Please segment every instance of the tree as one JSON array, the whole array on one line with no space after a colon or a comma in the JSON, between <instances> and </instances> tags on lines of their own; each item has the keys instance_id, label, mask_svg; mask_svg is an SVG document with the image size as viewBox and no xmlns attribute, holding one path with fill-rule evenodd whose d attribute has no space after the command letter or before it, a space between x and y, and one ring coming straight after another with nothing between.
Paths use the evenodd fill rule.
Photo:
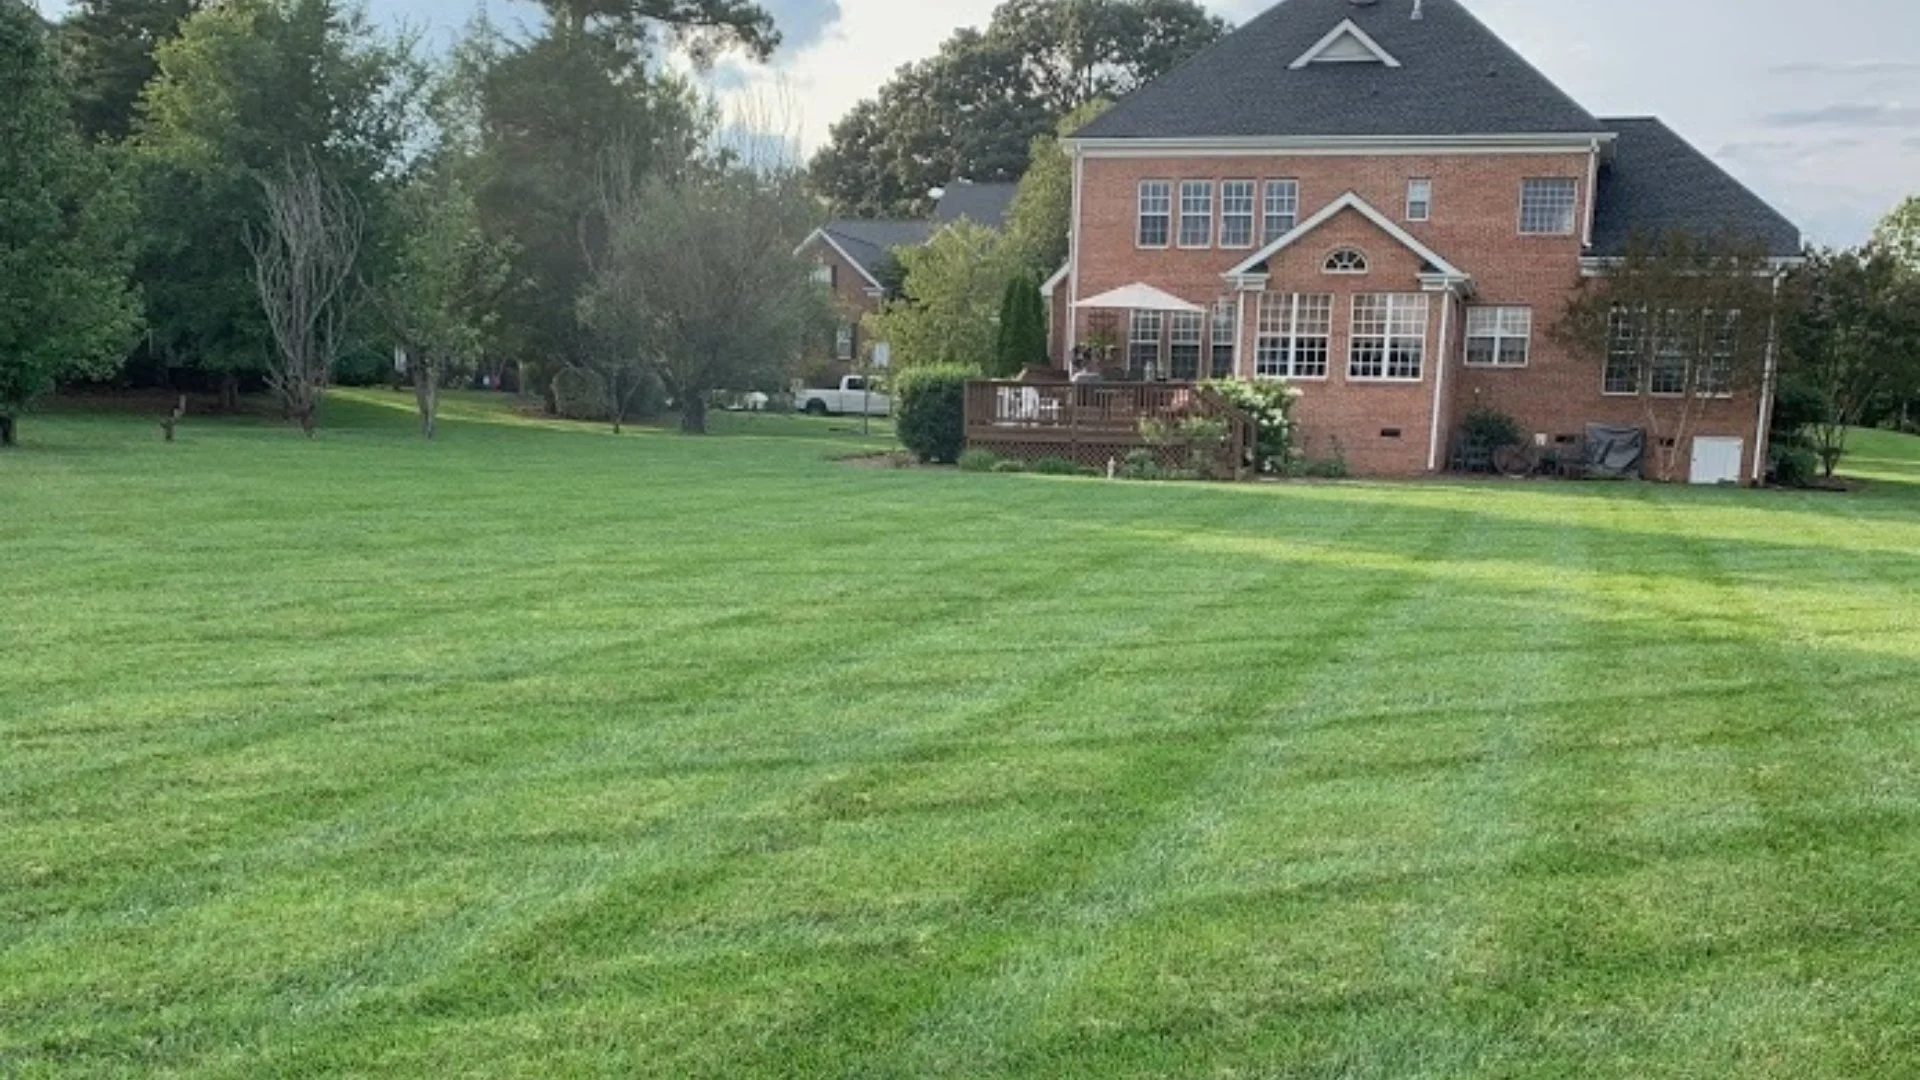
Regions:
<instances>
[{"instance_id":1,"label":"tree","mask_svg":"<svg viewBox=\"0 0 1920 1080\"><path fill-rule=\"evenodd\" d=\"M945 42L935 56L901 68L873 99L860 103L832 129L830 143L817 154L810 169L812 187L844 216L915 217L929 209L931 190L958 178L984 182L1014 182L1028 169L1033 139L1053 131L1057 120L1090 101L1117 98L1165 72L1225 34L1229 27L1192 0L1009 0L996 9L986 30L963 29Z\"/></svg>"},{"instance_id":2,"label":"tree","mask_svg":"<svg viewBox=\"0 0 1920 1080\"><path fill-rule=\"evenodd\" d=\"M280 176L264 179L266 226L247 233L247 245L253 259L255 285L274 344L267 363L267 379L287 415L311 438L319 404L344 346L358 296L357 266L364 238L364 214L353 197L310 159L290 160Z\"/></svg>"},{"instance_id":3,"label":"tree","mask_svg":"<svg viewBox=\"0 0 1920 1080\"><path fill-rule=\"evenodd\" d=\"M994 360L987 373L998 378L1013 378L1030 365L1043 365L1047 363L1047 327L1037 285L1031 277L1023 273L1008 280L1001 307Z\"/></svg>"},{"instance_id":4,"label":"tree","mask_svg":"<svg viewBox=\"0 0 1920 1080\"><path fill-rule=\"evenodd\" d=\"M896 252L904 271L902 296L886 301L878 312L867 317L870 339L889 342L895 366L954 364L983 370L994 360L997 337L996 320L1009 278L1016 272L1012 257L998 232L964 220L941 230L927 245Z\"/></svg>"},{"instance_id":5,"label":"tree","mask_svg":"<svg viewBox=\"0 0 1920 1080\"><path fill-rule=\"evenodd\" d=\"M1764 251L1672 233L1652 244L1640 239L1599 277L1583 280L1551 333L1568 350L1631 380L1644 405L1646 427L1660 449L1659 479L1676 481L1696 424L1709 401L1763 388L1772 366L1776 322L1783 309L1778 274Z\"/></svg>"},{"instance_id":6,"label":"tree","mask_svg":"<svg viewBox=\"0 0 1920 1080\"><path fill-rule=\"evenodd\" d=\"M487 336L498 321L493 305L507 284L510 267L508 247L483 233L475 200L448 165L415 178L402 195L402 209L407 228L392 273L379 297L386 321L406 354L425 439L436 435L439 390L482 353Z\"/></svg>"},{"instance_id":7,"label":"tree","mask_svg":"<svg viewBox=\"0 0 1920 1080\"><path fill-rule=\"evenodd\" d=\"M1041 280L1051 276L1068 258L1072 206L1073 162L1063 149L1060 141L1111 107L1108 101L1101 98L1076 108L1057 124L1057 134L1041 135L1032 141L1029 169L1021 179L1006 220L1005 231L1015 257L1024 270Z\"/></svg>"},{"instance_id":8,"label":"tree","mask_svg":"<svg viewBox=\"0 0 1920 1080\"><path fill-rule=\"evenodd\" d=\"M158 46L176 37L182 23L201 6L198 0L76 0L58 29L62 58L70 85L73 117L84 136L120 140L132 132L139 96L158 71L154 53Z\"/></svg>"},{"instance_id":9,"label":"tree","mask_svg":"<svg viewBox=\"0 0 1920 1080\"><path fill-rule=\"evenodd\" d=\"M73 127L44 26L37 15L17 0L0 0L0 123L0 446L15 445L18 416L63 375L106 375L118 367L138 317L137 302L129 287L130 255L124 241L131 207L97 151L84 144Z\"/></svg>"},{"instance_id":10,"label":"tree","mask_svg":"<svg viewBox=\"0 0 1920 1080\"><path fill-rule=\"evenodd\" d=\"M1889 253L1912 273L1920 275L1920 196L1911 196L1906 199L1880 222L1874 233L1874 246Z\"/></svg>"},{"instance_id":11,"label":"tree","mask_svg":"<svg viewBox=\"0 0 1920 1080\"><path fill-rule=\"evenodd\" d=\"M1826 476L1831 478L1846 452L1848 431L1862 424L1874 407L1891 405L1920 385L1920 277L1908 272L1893 250L1874 245L1860 250L1815 252L1791 280L1799 302L1783 336L1787 362L1795 379L1812 390L1822 403L1819 416L1807 427Z\"/></svg>"},{"instance_id":12,"label":"tree","mask_svg":"<svg viewBox=\"0 0 1920 1080\"><path fill-rule=\"evenodd\" d=\"M794 250L813 225L814 210L796 169L762 169L723 160L697 163L678 181L652 176L610 195L609 238L581 304L583 320L610 355L638 358L661 382L679 410L683 433L705 433L708 398L718 389L764 389L778 386L811 335L823 332L830 319L823 296Z\"/></svg>"},{"instance_id":13,"label":"tree","mask_svg":"<svg viewBox=\"0 0 1920 1080\"><path fill-rule=\"evenodd\" d=\"M273 336L258 301L244 234L267 221L260 177L277 175L291 159L310 160L360 207L368 222L367 270L377 273L389 253L386 240L394 235L386 182L422 144L424 70L407 42L381 38L358 10L331 0L224 0L188 18L178 38L158 49L159 75L146 91L132 144L141 201L142 244L137 273L146 299L153 348L172 366L188 366L219 379L225 404L233 407L241 375L263 371Z\"/></svg>"}]
</instances>

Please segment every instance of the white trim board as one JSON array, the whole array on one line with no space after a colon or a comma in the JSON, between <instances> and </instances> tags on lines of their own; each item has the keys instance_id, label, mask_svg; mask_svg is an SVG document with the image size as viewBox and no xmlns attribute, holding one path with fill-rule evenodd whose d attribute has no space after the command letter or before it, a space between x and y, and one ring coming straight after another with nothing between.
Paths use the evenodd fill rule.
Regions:
<instances>
[{"instance_id":1,"label":"white trim board","mask_svg":"<svg viewBox=\"0 0 1920 1080\"><path fill-rule=\"evenodd\" d=\"M1229 157L1289 155L1294 156L1402 156L1447 153L1474 154L1591 154L1595 143L1610 145L1617 137L1611 133L1581 133L1444 135L1440 136L1218 136L1146 138L1088 138L1068 141L1085 156L1097 158L1146 158L1203 155Z\"/></svg>"},{"instance_id":2,"label":"white trim board","mask_svg":"<svg viewBox=\"0 0 1920 1080\"><path fill-rule=\"evenodd\" d=\"M1395 240L1433 266L1442 278L1466 281L1471 278L1409 233L1354 192L1349 191L1322 209L1226 272L1223 276L1231 278L1252 274L1258 266L1304 238L1343 211L1351 209L1365 217Z\"/></svg>"},{"instance_id":3,"label":"white trim board","mask_svg":"<svg viewBox=\"0 0 1920 1080\"><path fill-rule=\"evenodd\" d=\"M1054 295L1059 285L1067 279L1072 267L1071 262L1063 263L1061 267L1040 286L1040 291L1043 296L1050 298Z\"/></svg>"},{"instance_id":4,"label":"white trim board","mask_svg":"<svg viewBox=\"0 0 1920 1080\"><path fill-rule=\"evenodd\" d=\"M1288 70L1299 70L1313 63L1381 63L1390 68L1399 68L1403 65L1350 19L1346 19L1290 64Z\"/></svg>"}]
</instances>

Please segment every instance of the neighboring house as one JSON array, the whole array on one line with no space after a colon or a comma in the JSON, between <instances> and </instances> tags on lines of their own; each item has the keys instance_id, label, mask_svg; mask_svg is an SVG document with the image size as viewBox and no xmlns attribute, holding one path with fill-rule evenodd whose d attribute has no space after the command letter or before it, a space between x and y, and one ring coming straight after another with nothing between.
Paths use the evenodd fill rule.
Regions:
<instances>
[{"instance_id":1,"label":"neighboring house","mask_svg":"<svg viewBox=\"0 0 1920 1080\"><path fill-rule=\"evenodd\" d=\"M1075 215L1070 263L1046 286L1055 310L1055 360L1065 367L1076 345L1097 340L1133 378L1285 377L1303 388L1296 416L1312 450L1324 453L1336 442L1357 472L1412 475L1447 468L1455 426L1474 403L1489 403L1550 440L1578 437L1588 422L1644 427L1650 373L1574 357L1548 337L1578 282L1624 252L1630 236L1676 230L1761 244L1785 266L1801 253L1799 229L1656 119L1596 119L1522 59L1455 0L1286 0L1074 133ZM1752 390L1704 404L1696 433L1739 461L1739 478L1762 479L1768 390Z\"/></svg>"},{"instance_id":2,"label":"neighboring house","mask_svg":"<svg viewBox=\"0 0 1920 1080\"><path fill-rule=\"evenodd\" d=\"M838 323L834 345L829 353L809 358L807 378L834 380L851 371L855 361L873 344L863 340L862 319L879 308L891 288L897 288L900 274L895 251L925 245L942 228L963 219L996 229L1002 226L1016 190L1016 184L979 184L957 181L944 189L929 220L838 220L827 223L807 238L797 253L813 261L815 280L832 291Z\"/></svg>"}]
</instances>

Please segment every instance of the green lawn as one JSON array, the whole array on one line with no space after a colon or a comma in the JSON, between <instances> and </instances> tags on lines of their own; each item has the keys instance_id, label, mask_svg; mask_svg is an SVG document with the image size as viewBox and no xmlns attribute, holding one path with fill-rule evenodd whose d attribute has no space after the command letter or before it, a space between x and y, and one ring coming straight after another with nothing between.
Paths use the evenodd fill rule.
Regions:
<instances>
[{"instance_id":1,"label":"green lawn","mask_svg":"<svg viewBox=\"0 0 1920 1080\"><path fill-rule=\"evenodd\" d=\"M190 421L174 446L144 417L71 414L30 417L0 477L0 1076L1306 1077L1903 1078L1920 1075L1920 441L1868 435L1857 444L1868 488L1854 495L1499 483L1177 486L852 467L829 460L864 445L847 423L731 417L707 440L522 421L460 397L436 446L414 439L406 397L365 391L335 401L317 442L266 424Z\"/></svg>"}]
</instances>

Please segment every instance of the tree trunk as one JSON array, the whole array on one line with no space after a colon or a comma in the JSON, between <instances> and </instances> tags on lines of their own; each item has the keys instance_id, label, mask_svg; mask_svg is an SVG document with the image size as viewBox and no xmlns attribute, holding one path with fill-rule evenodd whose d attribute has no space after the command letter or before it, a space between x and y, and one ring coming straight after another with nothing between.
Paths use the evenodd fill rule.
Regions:
<instances>
[{"instance_id":1,"label":"tree trunk","mask_svg":"<svg viewBox=\"0 0 1920 1080\"><path fill-rule=\"evenodd\" d=\"M437 382L435 370L424 355L413 363L415 393L421 420L423 437L431 441L436 435L437 411Z\"/></svg>"},{"instance_id":2,"label":"tree trunk","mask_svg":"<svg viewBox=\"0 0 1920 1080\"><path fill-rule=\"evenodd\" d=\"M707 402L702 394L687 394L682 404L680 428L683 434L698 435L707 434Z\"/></svg>"},{"instance_id":3,"label":"tree trunk","mask_svg":"<svg viewBox=\"0 0 1920 1080\"><path fill-rule=\"evenodd\" d=\"M9 414L0 414L0 447L12 447L17 445L16 418Z\"/></svg>"},{"instance_id":4,"label":"tree trunk","mask_svg":"<svg viewBox=\"0 0 1920 1080\"><path fill-rule=\"evenodd\" d=\"M220 409L226 413L232 413L238 411L238 399L239 387L237 374L230 371L222 372L219 387Z\"/></svg>"}]
</instances>

